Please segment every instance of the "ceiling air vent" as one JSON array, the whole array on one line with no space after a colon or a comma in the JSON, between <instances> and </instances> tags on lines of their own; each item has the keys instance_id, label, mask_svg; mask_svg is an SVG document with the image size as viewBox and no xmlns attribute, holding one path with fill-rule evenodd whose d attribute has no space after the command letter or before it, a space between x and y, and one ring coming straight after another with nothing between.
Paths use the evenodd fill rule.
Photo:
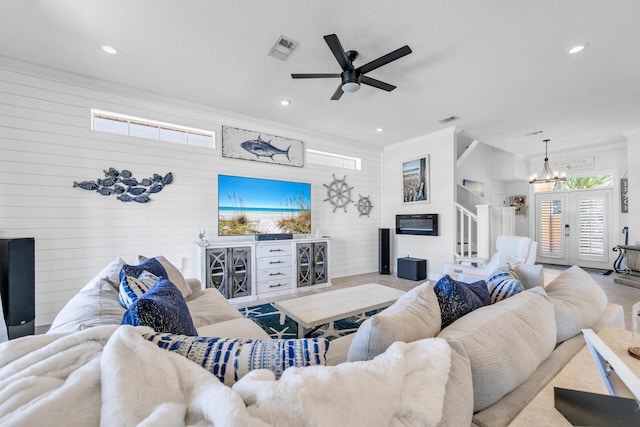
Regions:
<instances>
[{"instance_id":1,"label":"ceiling air vent","mask_svg":"<svg viewBox=\"0 0 640 427\"><path fill-rule=\"evenodd\" d=\"M286 37L281 35L276 41L269 52L268 55L284 61L288 58L288 57L297 46L298 42Z\"/></svg>"},{"instance_id":2,"label":"ceiling air vent","mask_svg":"<svg viewBox=\"0 0 640 427\"><path fill-rule=\"evenodd\" d=\"M454 115L440 120L438 122L442 124L445 124L459 119L459 117Z\"/></svg>"}]
</instances>

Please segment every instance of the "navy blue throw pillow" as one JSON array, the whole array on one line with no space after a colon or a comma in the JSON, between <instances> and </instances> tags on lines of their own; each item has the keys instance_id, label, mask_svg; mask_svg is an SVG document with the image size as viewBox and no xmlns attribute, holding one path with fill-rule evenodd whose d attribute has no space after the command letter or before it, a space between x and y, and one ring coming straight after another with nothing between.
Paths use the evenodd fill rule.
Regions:
<instances>
[{"instance_id":1,"label":"navy blue throw pillow","mask_svg":"<svg viewBox=\"0 0 640 427\"><path fill-rule=\"evenodd\" d=\"M490 304L491 300L487 286L484 280L469 284L452 279L449 275L444 275L436 284L434 288L441 310L442 328L444 328L452 323L459 318L472 311L483 306Z\"/></svg>"},{"instance_id":2,"label":"navy blue throw pillow","mask_svg":"<svg viewBox=\"0 0 640 427\"><path fill-rule=\"evenodd\" d=\"M162 332L182 335L197 336L197 332L187 306L186 302L179 289L165 277L160 277L152 287L133 303L125 313L121 323L136 326L147 326L153 328L157 332Z\"/></svg>"}]
</instances>

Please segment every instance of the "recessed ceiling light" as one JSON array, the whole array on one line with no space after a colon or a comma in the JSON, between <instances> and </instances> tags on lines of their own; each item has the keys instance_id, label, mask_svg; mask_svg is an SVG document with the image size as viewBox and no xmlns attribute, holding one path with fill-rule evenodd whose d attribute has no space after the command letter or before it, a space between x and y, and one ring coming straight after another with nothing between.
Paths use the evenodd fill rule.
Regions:
<instances>
[{"instance_id":1,"label":"recessed ceiling light","mask_svg":"<svg viewBox=\"0 0 640 427\"><path fill-rule=\"evenodd\" d=\"M284 99L280 101L280 104L284 106L287 106L291 104L291 101L287 99Z\"/></svg>"},{"instance_id":2,"label":"recessed ceiling light","mask_svg":"<svg viewBox=\"0 0 640 427\"><path fill-rule=\"evenodd\" d=\"M101 48L104 52L109 54L114 55L118 54L118 51L113 47L108 45L105 45L101 46Z\"/></svg>"},{"instance_id":3,"label":"recessed ceiling light","mask_svg":"<svg viewBox=\"0 0 640 427\"><path fill-rule=\"evenodd\" d=\"M586 45L584 44L580 44L572 47L568 50L569 54L575 54L580 52L585 49Z\"/></svg>"},{"instance_id":4,"label":"recessed ceiling light","mask_svg":"<svg viewBox=\"0 0 640 427\"><path fill-rule=\"evenodd\" d=\"M384 129L382 128L376 128L376 132L383 132Z\"/></svg>"}]
</instances>

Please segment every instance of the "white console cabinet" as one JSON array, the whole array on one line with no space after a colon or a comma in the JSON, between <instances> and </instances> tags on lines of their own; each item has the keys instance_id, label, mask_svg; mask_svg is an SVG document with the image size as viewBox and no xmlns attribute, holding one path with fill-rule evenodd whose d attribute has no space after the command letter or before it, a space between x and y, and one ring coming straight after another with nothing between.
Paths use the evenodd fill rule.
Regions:
<instances>
[{"instance_id":1,"label":"white console cabinet","mask_svg":"<svg viewBox=\"0 0 640 427\"><path fill-rule=\"evenodd\" d=\"M256 263L256 291L257 295L270 294L275 292L284 291L290 292L293 291L293 252L291 243L275 243L273 244L257 244L255 257Z\"/></svg>"},{"instance_id":2,"label":"white console cabinet","mask_svg":"<svg viewBox=\"0 0 640 427\"><path fill-rule=\"evenodd\" d=\"M209 242L205 245L198 244L198 270L203 288L215 287L228 299L238 302L293 293L303 290L330 286L329 265L329 254L330 242L328 238L315 239L307 238L301 239L262 241Z\"/></svg>"}]
</instances>

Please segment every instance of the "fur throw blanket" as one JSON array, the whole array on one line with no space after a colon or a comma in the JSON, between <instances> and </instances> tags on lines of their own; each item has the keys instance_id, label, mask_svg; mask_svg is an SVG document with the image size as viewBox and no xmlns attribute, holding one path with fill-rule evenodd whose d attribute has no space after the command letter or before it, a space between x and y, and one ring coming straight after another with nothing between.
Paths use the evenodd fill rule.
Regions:
<instances>
[{"instance_id":1,"label":"fur throw blanket","mask_svg":"<svg viewBox=\"0 0 640 427\"><path fill-rule=\"evenodd\" d=\"M227 426L232 427L297 426L435 426L440 422L452 351L444 339L434 338L408 343L395 343L384 353L370 361L287 369L278 381L270 371L258 370L250 372L229 388L201 367L182 356L159 348L140 335L152 331L144 327L116 326L100 326L69 334L32 336L0 344L0 426L42 425L77 426L101 425L106 426Z\"/></svg>"}]
</instances>

